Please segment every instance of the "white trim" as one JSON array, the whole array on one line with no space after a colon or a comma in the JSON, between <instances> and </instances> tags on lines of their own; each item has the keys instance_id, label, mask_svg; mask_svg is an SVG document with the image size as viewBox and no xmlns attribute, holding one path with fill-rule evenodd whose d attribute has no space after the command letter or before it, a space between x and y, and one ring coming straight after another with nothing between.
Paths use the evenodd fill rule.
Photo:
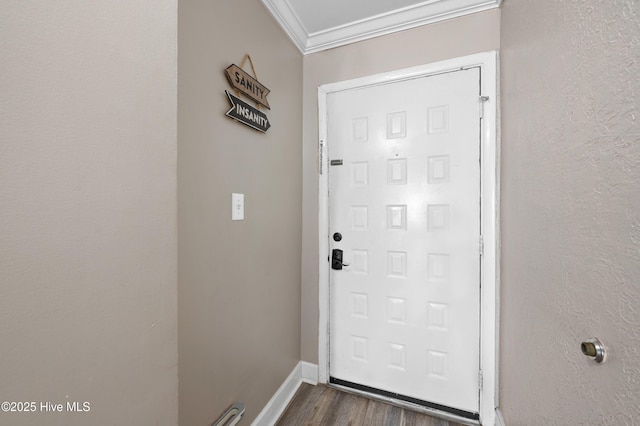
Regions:
<instances>
[{"instance_id":1,"label":"white trim","mask_svg":"<svg viewBox=\"0 0 640 426\"><path fill-rule=\"evenodd\" d=\"M452 0L446 3L442 1L435 2L429 1L401 9L396 10L334 28L310 34L306 45L305 54L317 52L372 38L390 34L428 24L434 23L453 18L498 7L499 0Z\"/></svg>"},{"instance_id":2,"label":"white trim","mask_svg":"<svg viewBox=\"0 0 640 426\"><path fill-rule=\"evenodd\" d=\"M321 170L328 170L327 141L327 95L334 92L398 81L476 66L481 67L481 85L482 95L490 98L484 103L484 116L482 123L481 159L482 163L482 217L481 224L484 241L484 254L482 258L481 319L480 346L480 365L483 372L483 385L480 402L480 419L483 424L491 425L495 423L498 392L497 379L498 371L497 356L498 352L499 300L499 174L498 103L497 67L498 55L496 50L392 72L320 86L318 90L319 120L319 135L322 163ZM319 178L319 366L319 383L327 383L329 375L329 266L327 260L329 255L328 214L329 203L328 184L328 177L325 171Z\"/></svg>"},{"instance_id":3,"label":"white trim","mask_svg":"<svg viewBox=\"0 0 640 426\"><path fill-rule=\"evenodd\" d=\"M328 261L330 249L328 239L329 219L328 210L329 202L328 179L327 173L329 160L328 161L326 142L327 129L326 114L327 110L326 99L328 92L325 86L319 86L318 91L319 117L318 121L319 131L319 156L320 162L319 169L322 173L319 178L319 285L319 340L318 344L319 354L318 360L319 372L319 383L328 383L329 359L329 275Z\"/></svg>"},{"instance_id":4,"label":"white trim","mask_svg":"<svg viewBox=\"0 0 640 426\"><path fill-rule=\"evenodd\" d=\"M498 384L497 378L498 370L497 355L499 351L498 331L499 327L499 264L500 260L499 243L500 231L499 218L500 206L499 202L500 184L498 118L498 55L496 51L486 57L482 67L481 88L483 96L490 97L484 104L484 117L482 121L482 143L481 147L482 175L481 197L482 201L482 232L484 244L484 254L482 259L481 318L481 352L481 368L484 372L480 403L480 421L489 425L495 423L495 410L497 406Z\"/></svg>"},{"instance_id":5,"label":"white trim","mask_svg":"<svg viewBox=\"0 0 640 426\"><path fill-rule=\"evenodd\" d=\"M270 426L275 424L285 410L303 381L302 369L302 362L299 362L288 376L280 387L252 423L252 426Z\"/></svg>"},{"instance_id":6,"label":"white trim","mask_svg":"<svg viewBox=\"0 0 640 426\"><path fill-rule=\"evenodd\" d=\"M506 423L500 409L498 408L496 408L496 417L495 426L506 426Z\"/></svg>"},{"instance_id":7,"label":"white trim","mask_svg":"<svg viewBox=\"0 0 640 426\"><path fill-rule=\"evenodd\" d=\"M300 364L301 366L301 371L302 381L309 384L313 385L317 385L318 381L318 365L309 363L302 360Z\"/></svg>"},{"instance_id":8,"label":"white trim","mask_svg":"<svg viewBox=\"0 0 640 426\"><path fill-rule=\"evenodd\" d=\"M426 0L414 5L394 10L388 12L317 32L310 33L306 30L304 25L287 0L261 0L265 6L290 37L303 54L313 53L380 36L420 26L499 7L502 0Z\"/></svg>"},{"instance_id":9,"label":"white trim","mask_svg":"<svg viewBox=\"0 0 640 426\"><path fill-rule=\"evenodd\" d=\"M300 19L290 5L287 0L262 0L262 2L275 19L280 25L296 46L303 54L306 53L306 48L308 41L308 32Z\"/></svg>"}]
</instances>

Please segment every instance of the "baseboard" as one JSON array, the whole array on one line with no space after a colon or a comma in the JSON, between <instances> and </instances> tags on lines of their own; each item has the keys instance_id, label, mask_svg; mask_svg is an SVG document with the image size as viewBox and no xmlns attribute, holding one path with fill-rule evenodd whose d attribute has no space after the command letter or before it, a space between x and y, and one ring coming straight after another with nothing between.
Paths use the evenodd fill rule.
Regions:
<instances>
[{"instance_id":1,"label":"baseboard","mask_svg":"<svg viewBox=\"0 0 640 426\"><path fill-rule=\"evenodd\" d=\"M506 423L502 414L499 408L496 408L496 415L495 426L506 426Z\"/></svg>"},{"instance_id":2,"label":"baseboard","mask_svg":"<svg viewBox=\"0 0 640 426\"><path fill-rule=\"evenodd\" d=\"M307 362L301 361L301 365L302 381L309 384L313 385L317 385L318 381L318 376L319 370L317 364L312 364Z\"/></svg>"},{"instance_id":3,"label":"baseboard","mask_svg":"<svg viewBox=\"0 0 640 426\"><path fill-rule=\"evenodd\" d=\"M260 413L252 423L252 426L273 426L285 410L303 381L303 371L302 362L299 362Z\"/></svg>"}]
</instances>

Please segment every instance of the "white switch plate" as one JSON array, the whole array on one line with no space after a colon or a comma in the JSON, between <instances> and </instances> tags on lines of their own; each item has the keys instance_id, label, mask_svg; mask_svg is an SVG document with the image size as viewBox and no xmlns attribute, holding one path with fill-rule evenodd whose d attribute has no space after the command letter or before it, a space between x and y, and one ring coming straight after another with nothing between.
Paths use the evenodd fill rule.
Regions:
<instances>
[{"instance_id":1,"label":"white switch plate","mask_svg":"<svg viewBox=\"0 0 640 426\"><path fill-rule=\"evenodd\" d=\"M235 221L240 220L244 220L244 194L232 193L232 220Z\"/></svg>"}]
</instances>

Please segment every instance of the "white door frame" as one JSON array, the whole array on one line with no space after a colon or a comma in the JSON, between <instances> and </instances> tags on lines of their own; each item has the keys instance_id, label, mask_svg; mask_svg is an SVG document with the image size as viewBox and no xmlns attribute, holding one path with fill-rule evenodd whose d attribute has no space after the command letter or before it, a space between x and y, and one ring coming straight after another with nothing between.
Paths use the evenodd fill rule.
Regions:
<instances>
[{"instance_id":1,"label":"white door frame","mask_svg":"<svg viewBox=\"0 0 640 426\"><path fill-rule=\"evenodd\" d=\"M319 383L327 383L329 378L329 311L330 265L328 261L330 249L329 236L329 194L327 146L327 95L335 92L416 78L473 67L481 67L481 94L487 98L482 104L484 109L481 124L481 225L484 247L481 262L481 319L480 342L480 367L483 375L480 396L480 419L483 425L494 425L496 420L495 410L498 405L499 283L499 171L498 98L498 51L492 51L452 59L421 66L340 82L322 85L318 89L319 117L319 147L320 163L319 186L319 369Z\"/></svg>"}]
</instances>

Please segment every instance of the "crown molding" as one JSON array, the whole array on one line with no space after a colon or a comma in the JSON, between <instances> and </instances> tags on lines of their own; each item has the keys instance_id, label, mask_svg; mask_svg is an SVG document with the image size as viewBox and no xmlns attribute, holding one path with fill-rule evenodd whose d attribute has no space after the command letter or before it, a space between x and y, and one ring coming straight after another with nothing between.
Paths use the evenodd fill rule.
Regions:
<instances>
[{"instance_id":1,"label":"crown molding","mask_svg":"<svg viewBox=\"0 0 640 426\"><path fill-rule=\"evenodd\" d=\"M396 32L469 14L499 7L502 0L430 0L411 6L325 30L310 34L287 0L261 0L265 6L303 54L313 53Z\"/></svg>"},{"instance_id":2,"label":"crown molding","mask_svg":"<svg viewBox=\"0 0 640 426\"><path fill-rule=\"evenodd\" d=\"M302 53L307 54L306 49L309 38L309 34L302 22L290 5L287 0L261 0L264 5Z\"/></svg>"}]
</instances>

